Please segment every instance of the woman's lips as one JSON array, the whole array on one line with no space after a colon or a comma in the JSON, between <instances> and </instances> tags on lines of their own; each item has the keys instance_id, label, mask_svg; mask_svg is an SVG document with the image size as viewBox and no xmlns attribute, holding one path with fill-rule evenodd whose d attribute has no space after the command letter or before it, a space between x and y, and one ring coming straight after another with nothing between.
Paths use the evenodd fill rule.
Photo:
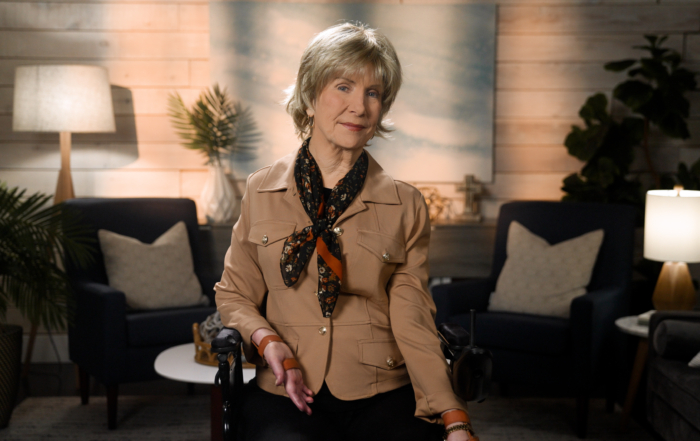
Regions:
<instances>
[{"instance_id":1,"label":"woman's lips","mask_svg":"<svg viewBox=\"0 0 700 441\"><path fill-rule=\"evenodd\" d=\"M352 124L353 123L342 123L343 126L349 130L352 131L356 132L361 130L364 129L364 126Z\"/></svg>"}]
</instances>

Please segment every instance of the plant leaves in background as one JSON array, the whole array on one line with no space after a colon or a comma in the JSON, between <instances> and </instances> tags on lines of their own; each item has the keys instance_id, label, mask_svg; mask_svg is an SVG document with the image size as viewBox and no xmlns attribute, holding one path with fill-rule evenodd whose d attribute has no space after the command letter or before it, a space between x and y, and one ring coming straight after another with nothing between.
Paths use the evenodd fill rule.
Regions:
<instances>
[{"instance_id":1,"label":"plant leaves in background","mask_svg":"<svg viewBox=\"0 0 700 441\"><path fill-rule=\"evenodd\" d=\"M69 281L64 271L66 257L79 266L87 265L93 260L94 240L90 238L89 229L81 223L77 215L66 210L64 204L50 205L52 196L38 193L25 197L25 191L17 188L9 189L5 186L0 186L0 320L5 321L8 305L14 304L32 324L39 324L48 329L61 329L71 320L73 296Z\"/></svg>"},{"instance_id":2,"label":"plant leaves in background","mask_svg":"<svg viewBox=\"0 0 700 441\"><path fill-rule=\"evenodd\" d=\"M700 188L700 160L689 169L685 164L679 165L677 176L659 175L650 159L649 144L650 125L658 127L663 134L672 138L687 139L690 135L686 120L690 113L690 103L684 96L686 92L696 90L695 73L680 67L682 59L678 51L660 46L667 40L667 36L644 35L647 45L633 47L646 52L646 56L635 59L627 59L606 63L603 68L612 72L627 72L628 79L614 87L613 96L637 115L613 118L608 109L609 103L604 94L598 93L588 98L579 113L585 124L585 128L573 126L565 141L565 145L570 155L586 162L580 172L567 176L563 182L564 200L624 203L636 205L641 215L644 203L644 190L638 176L630 176L630 168L634 160L634 149L639 146L643 148L649 172L655 181L655 188L671 188L675 182L682 182L686 188Z\"/></svg>"},{"instance_id":3,"label":"plant leaves in background","mask_svg":"<svg viewBox=\"0 0 700 441\"><path fill-rule=\"evenodd\" d=\"M176 130L177 135L184 141L182 145L189 149L198 150L206 156L208 164L220 165L223 156L253 150L261 138L249 108L243 108L241 104L232 100L225 90L221 90L217 83L211 89L203 91L190 110L177 92L169 96L168 109L171 121Z\"/></svg>"},{"instance_id":4,"label":"plant leaves in background","mask_svg":"<svg viewBox=\"0 0 700 441\"><path fill-rule=\"evenodd\" d=\"M638 62L634 59L627 59L619 61L606 63L604 66L604 69L615 72L620 72L626 70Z\"/></svg>"}]
</instances>

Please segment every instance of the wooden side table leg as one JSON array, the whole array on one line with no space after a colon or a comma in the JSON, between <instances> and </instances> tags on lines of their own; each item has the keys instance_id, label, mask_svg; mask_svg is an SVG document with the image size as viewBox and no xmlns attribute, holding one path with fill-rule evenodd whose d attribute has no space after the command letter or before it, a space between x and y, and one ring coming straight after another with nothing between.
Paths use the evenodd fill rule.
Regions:
<instances>
[{"instance_id":1,"label":"wooden side table leg","mask_svg":"<svg viewBox=\"0 0 700 441\"><path fill-rule=\"evenodd\" d=\"M626 430L630 417L633 405L635 400L638 387L640 381L645 367L648 353L648 340L645 338L640 338L637 352L632 371L624 406L622 412L621 429Z\"/></svg>"},{"instance_id":2,"label":"wooden side table leg","mask_svg":"<svg viewBox=\"0 0 700 441\"><path fill-rule=\"evenodd\" d=\"M220 387L213 385L210 388L210 392L211 400L210 398L211 424L211 441L223 441L222 404L222 396Z\"/></svg>"}]
</instances>

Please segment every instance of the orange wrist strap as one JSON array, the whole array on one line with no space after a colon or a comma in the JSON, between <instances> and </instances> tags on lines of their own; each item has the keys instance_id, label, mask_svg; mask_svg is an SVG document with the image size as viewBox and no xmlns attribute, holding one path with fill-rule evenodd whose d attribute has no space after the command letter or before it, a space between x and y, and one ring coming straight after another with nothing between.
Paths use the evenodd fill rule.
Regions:
<instances>
[{"instance_id":1,"label":"orange wrist strap","mask_svg":"<svg viewBox=\"0 0 700 441\"><path fill-rule=\"evenodd\" d=\"M264 351L267 345L272 342L283 342L283 341L279 336L275 334L270 334L272 335L265 336L261 341L259 345L255 344L253 340L253 345L257 348L259 356L263 358L264 358Z\"/></svg>"},{"instance_id":2,"label":"orange wrist strap","mask_svg":"<svg viewBox=\"0 0 700 441\"><path fill-rule=\"evenodd\" d=\"M449 426L451 424L460 422L463 423L468 423L470 420L468 416L464 411L457 409L446 412L442 417L445 427Z\"/></svg>"},{"instance_id":3,"label":"orange wrist strap","mask_svg":"<svg viewBox=\"0 0 700 441\"><path fill-rule=\"evenodd\" d=\"M297 360L293 358L288 358L283 361L283 366L285 371L292 369L301 369L301 368Z\"/></svg>"}]
</instances>

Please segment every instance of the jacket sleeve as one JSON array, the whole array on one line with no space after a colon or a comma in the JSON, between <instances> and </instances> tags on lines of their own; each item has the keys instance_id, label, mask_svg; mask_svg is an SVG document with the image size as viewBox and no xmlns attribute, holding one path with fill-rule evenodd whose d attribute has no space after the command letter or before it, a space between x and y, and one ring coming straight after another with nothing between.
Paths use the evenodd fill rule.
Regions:
<instances>
[{"instance_id":1,"label":"jacket sleeve","mask_svg":"<svg viewBox=\"0 0 700 441\"><path fill-rule=\"evenodd\" d=\"M430 236L430 225L427 206L421 194L415 188L406 213L407 218L406 256L405 262L397 267L387 286L392 330L405 361L416 396L416 411L415 416L430 422L441 423L440 413L450 409L459 409L467 411L467 404L455 395L451 386L449 367L441 350L434 321L436 308L428 289L427 284L429 274L428 257L428 248Z\"/></svg>"},{"instance_id":2,"label":"jacket sleeve","mask_svg":"<svg viewBox=\"0 0 700 441\"><path fill-rule=\"evenodd\" d=\"M274 329L261 314L260 309L266 294L268 290L258 263L256 245L248 241L248 236L250 228L250 195L251 183L254 173L247 180L245 193L242 199L241 208L241 214L232 231L231 244L225 256L223 274L220 282L215 285L217 308L221 315L221 319L224 326L237 329L243 337L243 347L247 361L257 364L264 363L251 343L252 334L259 328Z\"/></svg>"}]
</instances>

